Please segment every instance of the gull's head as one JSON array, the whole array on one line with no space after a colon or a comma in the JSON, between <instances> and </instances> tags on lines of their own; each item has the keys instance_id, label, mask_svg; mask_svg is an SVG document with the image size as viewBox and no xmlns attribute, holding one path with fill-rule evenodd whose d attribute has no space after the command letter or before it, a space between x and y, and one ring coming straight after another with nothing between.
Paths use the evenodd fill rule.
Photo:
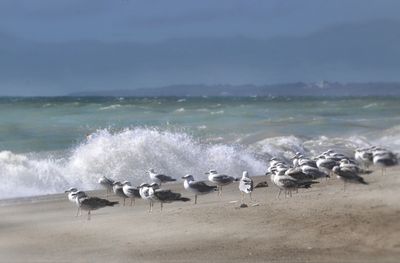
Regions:
<instances>
[{"instance_id":1,"label":"gull's head","mask_svg":"<svg viewBox=\"0 0 400 263\"><path fill-rule=\"evenodd\" d=\"M116 180L113 184L113 186L118 185L118 186L122 186L121 182L117 181Z\"/></svg>"},{"instance_id":2,"label":"gull's head","mask_svg":"<svg viewBox=\"0 0 400 263\"><path fill-rule=\"evenodd\" d=\"M73 187L69 188L69 189L64 192L66 193L71 193L76 192L79 190L76 188Z\"/></svg>"},{"instance_id":3,"label":"gull's head","mask_svg":"<svg viewBox=\"0 0 400 263\"><path fill-rule=\"evenodd\" d=\"M148 173L155 173L155 172L154 168L152 168L148 170Z\"/></svg>"},{"instance_id":4,"label":"gull's head","mask_svg":"<svg viewBox=\"0 0 400 263\"><path fill-rule=\"evenodd\" d=\"M336 167L333 167L332 171L337 174L340 170L340 167L338 166L334 166Z\"/></svg>"},{"instance_id":5,"label":"gull's head","mask_svg":"<svg viewBox=\"0 0 400 263\"><path fill-rule=\"evenodd\" d=\"M124 181L123 183L122 181L122 186L127 185L131 186L131 183L128 181Z\"/></svg>"},{"instance_id":6,"label":"gull's head","mask_svg":"<svg viewBox=\"0 0 400 263\"><path fill-rule=\"evenodd\" d=\"M249 174L248 171L243 171L242 176L244 178L249 178Z\"/></svg>"},{"instance_id":7,"label":"gull's head","mask_svg":"<svg viewBox=\"0 0 400 263\"><path fill-rule=\"evenodd\" d=\"M144 183L140 184L138 188L148 187L151 186L147 183Z\"/></svg>"},{"instance_id":8,"label":"gull's head","mask_svg":"<svg viewBox=\"0 0 400 263\"><path fill-rule=\"evenodd\" d=\"M77 198L87 197L86 193L82 191L78 191L76 192L72 192L72 197Z\"/></svg>"},{"instance_id":9,"label":"gull's head","mask_svg":"<svg viewBox=\"0 0 400 263\"><path fill-rule=\"evenodd\" d=\"M210 170L204 174L217 174L217 171L215 169L211 169L213 170Z\"/></svg>"},{"instance_id":10,"label":"gull's head","mask_svg":"<svg viewBox=\"0 0 400 263\"><path fill-rule=\"evenodd\" d=\"M187 180L194 180L194 179L193 175L189 174L188 174L184 176L183 175L182 179Z\"/></svg>"}]
</instances>

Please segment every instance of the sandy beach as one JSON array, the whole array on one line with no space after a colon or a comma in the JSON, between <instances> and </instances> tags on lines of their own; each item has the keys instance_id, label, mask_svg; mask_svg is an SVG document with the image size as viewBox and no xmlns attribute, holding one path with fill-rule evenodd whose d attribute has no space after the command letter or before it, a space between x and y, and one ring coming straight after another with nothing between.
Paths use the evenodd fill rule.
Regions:
<instances>
[{"instance_id":1,"label":"sandy beach","mask_svg":"<svg viewBox=\"0 0 400 263\"><path fill-rule=\"evenodd\" d=\"M166 204L162 213L156 203L154 212L149 215L147 203L138 199L135 207L123 206L102 209L94 212L90 222L85 215L75 218L76 207L67 201L64 194L0 201L0 262L7 262L173 262L391 262L400 262L400 182L399 171L392 169L384 177L378 172L364 176L370 185L349 185L343 192L343 183L336 178L324 181L307 191L302 190L291 198L286 198L282 195L280 200L276 200L277 188L268 181L269 188L256 189L253 196L255 199L248 208L239 208L239 204L240 195L236 184L224 188L223 196L221 200L214 194L199 197L197 206L193 202ZM193 198L192 194L185 192L181 183L164 186L182 192L186 196ZM105 193L100 190L88 194L104 197ZM263 176L254 179L260 181L267 179Z\"/></svg>"}]
</instances>

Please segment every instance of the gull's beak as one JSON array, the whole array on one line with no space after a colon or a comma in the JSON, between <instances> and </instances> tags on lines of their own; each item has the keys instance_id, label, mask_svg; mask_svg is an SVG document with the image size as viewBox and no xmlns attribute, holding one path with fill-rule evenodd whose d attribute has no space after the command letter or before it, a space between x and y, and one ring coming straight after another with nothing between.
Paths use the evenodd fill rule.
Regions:
<instances>
[{"instance_id":1,"label":"gull's beak","mask_svg":"<svg viewBox=\"0 0 400 263\"><path fill-rule=\"evenodd\" d=\"M69 193L71 191L67 190L63 193Z\"/></svg>"},{"instance_id":2,"label":"gull's beak","mask_svg":"<svg viewBox=\"0 0 400 263\"><path fill-rule=\"evenodd\" d=\"M265 174L267 176L271 174L272 173L268 172Z\"/></svg>"},{"instance_id":3,"label":"gull's beak","mask_svg":"<svg viewBox=\"0 0 400 263\"><path fill-rule=\"evenodd\" d=\"M207 175L211 173L207 172L205 172L206 175L207 173Z\"/></svg>"},{"instance_id":4,"label":"gull's beak","mask_svg":"<svg viewBox=\"0 0 400 263\"><path fill-rule=\"evenodd\" d=\"M186 177L181 177L181 179L186 179Z\"/></svg>"}]
</instances>

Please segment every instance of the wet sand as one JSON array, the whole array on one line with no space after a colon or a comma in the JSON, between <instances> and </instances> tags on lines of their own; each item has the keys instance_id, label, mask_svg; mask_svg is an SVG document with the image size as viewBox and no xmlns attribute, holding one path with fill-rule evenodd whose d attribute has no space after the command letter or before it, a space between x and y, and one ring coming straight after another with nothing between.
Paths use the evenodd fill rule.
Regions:
<instances>
[{"instance_id":1,"label":"wet sand","mask_svg":"<svg viewBox=\"0 0 400 263\"><path fill-rule=\"evenodd\" d=\"M246 208L239 208L239 200L240 196L237 183L225 188L221 201L215 193L199 197L197 206L193 202L166 204L162 213L157 203L152 214L148 213L148 203L138 199L135 207L120 206L93 211L92 220L88 221L86 215L75 217L76 207L66 200L65 194L0 201L0 262L84 262L285 262L400 262L400 170L391 169L386 176L381 176L379 172L364 176L370 185L348 185L344 193L342 182L335 178L321 183L308 190L302 190L291 198L275 199L278 189L268 181L269 188L256 189L253 196L255 200ZM164 186L182 192L188 197L193 198L192 194L185 192L181 183ZM89 194L104 197L105 193L100 190ZM266 180L266 176L256 177L256 181ZM116 196L109 199L117 200Z\"/></svg>"}]
</instances>

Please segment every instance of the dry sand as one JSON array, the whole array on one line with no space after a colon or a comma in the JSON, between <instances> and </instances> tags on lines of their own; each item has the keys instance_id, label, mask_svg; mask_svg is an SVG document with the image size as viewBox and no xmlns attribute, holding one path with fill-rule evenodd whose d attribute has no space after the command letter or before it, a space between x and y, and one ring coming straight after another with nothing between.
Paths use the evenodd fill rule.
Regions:
<instances>
[{"instance_id":1,"label":"dry sand","mask_svg":"<svg viewBox=\"0 0 400 263\"><path fill-rule=\"evenodd\" d=\"M187 203L166 204L161 214L157 204L153 213L149 215L147 203L141 200L137 202L136 207L122 206L94 211L91 221L87 221L86 215L75 217L75 206L67 201L64 195L54 195L31 199L19 199L0 202L0 262L89 262L234 262L400 262L400 175L398 170L392 170L385 176L375 173L364 177L371 185L349 185L344 193L342 184L337 178L322 182L308 191L302 191L291 198L276 200L277 188L269 183L270 187L255 190L254 196L259 206L238 209L239 203L229 203L240 198L237 184L225 188L222 201L214 194L199 197L199 204ZM166 186L184 192L181 183ZM104 196L104 192L94 192L90 195ZM265 177L257 177L256 181L265 180ZM184 196L193 197L190 193Z\"/></svg>"}]
</instances>

